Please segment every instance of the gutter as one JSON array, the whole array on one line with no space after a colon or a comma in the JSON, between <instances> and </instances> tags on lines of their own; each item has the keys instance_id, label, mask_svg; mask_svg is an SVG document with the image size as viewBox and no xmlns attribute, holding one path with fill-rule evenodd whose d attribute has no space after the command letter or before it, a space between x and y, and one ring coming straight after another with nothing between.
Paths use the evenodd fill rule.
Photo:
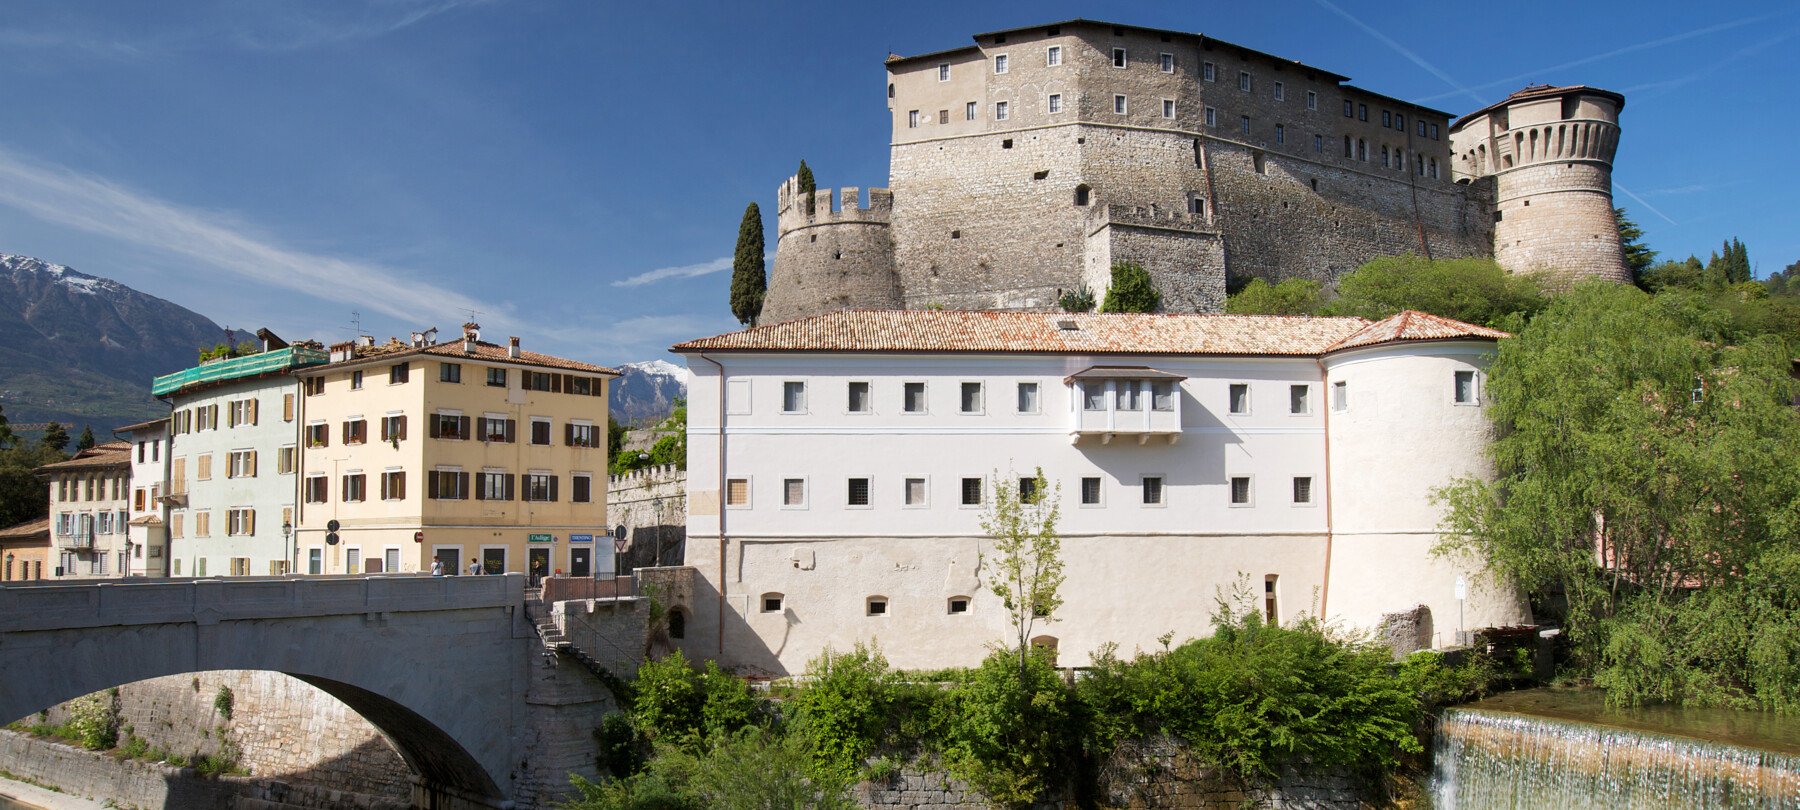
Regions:
<instances>
[{"instance_id":1,"label":"gutter","mask_svg":"<svg viewBox=\"0 0 1800 810\"><path fill-rule=\"evenodd\" d=\"M1315 361L1320 370L1321 390L1321 405L1324 411L1324 447L1325 475L1324 502L1326 522L1325 533L1325 557L1318 617L1321 621L1326 621L1328 604L1334 534L1333 510L1332 505L1333 474L1331 466L1330 435L1330 423L1333 410L1331 400L1331 389L1321 355Z\"/></svg>"},{"instance_id":2,"label":"gutter","mask_svg":"<svg viewBox=\"0 0 1800 810\"><path fill-rule=\"evenodd\" d=\"M721 363L706 356L705 351L698 351L695 355L717 367L719 379L717 397L718 406L717 421L718 491L719 502L717 506L718 518L719 570L718 586L719 596L717 615L717 657L723 658L723 633L727 592L727 564L728 538L726 532L726 445L725 430L726 408L726 374Z\"/></svg>"}]
</instances>

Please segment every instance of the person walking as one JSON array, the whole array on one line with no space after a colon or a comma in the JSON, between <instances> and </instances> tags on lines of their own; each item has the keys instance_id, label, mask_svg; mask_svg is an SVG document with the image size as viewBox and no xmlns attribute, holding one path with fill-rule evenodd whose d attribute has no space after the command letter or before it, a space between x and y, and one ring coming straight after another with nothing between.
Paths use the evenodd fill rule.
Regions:
<instances>
[{"instance_id":1,"label":"person walking","mask_svg":"<svg viewBox=\"0 0 1800 810\"><path fill-rule=\"evenodd\" d=\"M476 558L472 558L468 568L468 573L471 575L478 575L482 574L482 569L480 564Z\"/></svg>"},{"instance_id":2,"label":"person walking","mask_svg":"<svg viewBox=\"0 0 1800 810\"><path fill-rule=\"evenodd\" d=\"M442 560L435 557L432 562L430 571L432 576L437 577L442 576L444 572Z\"/></svg>"}]
</instances>

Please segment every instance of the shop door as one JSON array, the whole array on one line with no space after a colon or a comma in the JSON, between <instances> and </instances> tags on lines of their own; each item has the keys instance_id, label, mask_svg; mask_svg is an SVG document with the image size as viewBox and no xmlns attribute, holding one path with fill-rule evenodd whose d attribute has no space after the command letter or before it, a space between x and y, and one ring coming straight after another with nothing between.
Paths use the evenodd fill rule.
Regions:
<instances>
[{"instance_id":1,"label":"shop door","mask_svg":"<svg viewBox=\"0 0 1800 810\"><path fill-rule=\"evenodd\" d=\"M550 548L536 547L528 549L528 569L531 587L538 587L542 579L550 574Z\"/></svg>"},{"instance_id":2,"label":"shop door","mask_svg":"<svg viewBox=\"0 0 1800 810\"><path fill-rule=\"evenodd\" d=\"M461 546L436 546L434 550L434 556L441 564L444 575L454 576L463 572L467 565L460 562Z\"/></svg>"},{"instance_id":3,"label":"shop door","mask_svg":"<svg viewBox=\"0 0 1800 810\"><path fill-rule=\"evenodd\" d=\"M491 575L505 574L507 565L505 548L484 548L482 552L482 565L483 573Z\"/></svg>"},{"instance_id":4,"label":"shop door","mask_svg":"<svg viewBox=\"0 0 1800 810\"><path fill-rule=\"evenodd\" d=\"M591 558L592 548L570 548L570 577L585 578L592 576L591 565Z\"/></svg>"}]
</instances>

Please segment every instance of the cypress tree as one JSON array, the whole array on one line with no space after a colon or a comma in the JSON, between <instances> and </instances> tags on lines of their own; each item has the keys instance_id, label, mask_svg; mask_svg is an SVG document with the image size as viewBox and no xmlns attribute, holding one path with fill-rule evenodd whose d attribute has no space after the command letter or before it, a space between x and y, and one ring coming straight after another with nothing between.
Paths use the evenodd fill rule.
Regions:
<instances>
[{"instance_id":1,"label":"cypress tree","mask_svg":"<svg viewBox=\"0 0 1800 810\"><path fill-rule=\"evenodd\" d=\"M87 425L78 440L77 445L77 450L81 451L93 448L97 442L91 429L91 425Z\"/></svg>"},{"instance_id":2,"label":"cypress tree","mask_svg":"<svg viewBox=\"0 0 1800 810\"><path fill-rule=\"evenodd\" d=\"M814 175L803 159L797 173L799 190L804 199L804 204L808 215L812 216L815 212L815 203L814 194L816 190Z\"/></svg>"},{"instance_id":3,"label":"cypress tree","mask_svg":"<svg viewBox=\"0 0 1800 810\"><path fill-rule=\"evenodd\" d=\"M1651 267L1658 252L1650 249L1642 242L1643 232L1635 222L1628 218L1625 207L1615 208L1618 231L1626 262L1633 276L1635 283L1640 287L1644 286L1643 275Z\"/></svg>"},{"instance_id":4,"label":"cypress tree","mask_svg":"<svg viewBox=\"0 0 1800 810\"><path fill-rule=\"evenodd\" d=\"M70 441L68 434L61 424L53 421L49 425L41 439L42 446L61 452L66 448Z\"/></svg>"},{"instance_id":5,"label":"cypress tree","mask_svg":"<svg viewBox=\"0 0 1800 810\"><path fill-rule=\"evenodd\" d=\"M1099 312L1106 313L1146 313L1156 311L1160 305L1160 295L1149 273L1135 262L1122 261L1112 265L1110 284Z\"/></svg>"},{"instance_id":6,"label":"cypress tree","mask_svg":"<svg viewBox=\"0 0 1800 810\"><path fill-rule=\"evenodd\" d=\"M741 224L734 256L730 295L731 310L741 323L754 325L761 312L767 286L765 270L765 244L759 207L754 201L746 206Z\"/></svg>"},{"instance_id":7,"label":"cypress tree","mask_svg":"<svg viewBox=\"0 0 1800 810\"><path fill-rule=\"evenodd\" d=\"M1747 249L1735 236L1732 240L1732 263L1731 267L1733 283L1743 283L1752 280L1752 269L1747 256Z\"/></svg>"}]
</instances>

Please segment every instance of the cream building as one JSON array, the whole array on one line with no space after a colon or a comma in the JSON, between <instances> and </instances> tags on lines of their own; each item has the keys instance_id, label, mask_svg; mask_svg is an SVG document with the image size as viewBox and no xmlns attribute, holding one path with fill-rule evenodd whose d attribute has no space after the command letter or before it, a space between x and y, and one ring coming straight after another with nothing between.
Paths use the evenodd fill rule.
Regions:
<instances>
[{"instance_id":1,"label":"cream building","mask_svg":"<svg viewBox=\"0 0 1800 810\"><path fill-rule=\"evenodd\" d=\"M601 555L612 553L606 540L607 382L618 374L604 367L521 350L516 337L508 347L480 341L477 325L467 324L463 339L439 344L425 335L378 346L369 338L332 346L329 365L300 370L300 499L296 533L301 574L429 570L433 559L442 560L445 574L467 573L472 560L486 573L517 572L589 576Z\"/></svg>"},{"instance_id":2,"label":"cream building","mask_svg":"<svg viewBox=\"0 0 1800 810\"><path fill-rule=\"evenodd\" d=\"M127 531L129 501L130 449L128 443L116 440L77 452L73 458L35 468L34 474L49 484L51 536L57 562L50 579L98 579L124 576L130 565Z\"/></svg>"},{"instance_id":3,"label":"cream building","mask_svg":"<svg viewBox=\"0 0 1800 810\"><path fill-rule=\"evenodd\" d=\"M169 504L166 499L171 452L169 431L171 418L165 417L115 429L115 435L124 435L130 446L131 461L129 482L131 490L127 537L129 552L128 571L131 576L163 577L169 575L168 516Z\"/></svg>"},{"instance_id":4,"label":"cream building","mask_svg":"<svg viewBox=\"0 0 1800 810\"><path fill-rule=\"evenodd\" d=\"M1409 311L1388 319L920 311L846 311L678 344L690 367L687 563L703 578L682 643L691 654L770 673L796 673L823 649L876 639L896 667L969 665L1012 632L1004 611L986 586L992 551L980 522L994 477L1027 477L1038 467L1060 494L1065 606L1038 630L1038 643L1057 648L1063 665L1083 665L1102 643L1149 650L1166 631L1180 639L1208 634L1216 597L1244 576L1264 613L1281 622L1309 612L1366 628L1423 603L1431 610L1434 644L1453 644L1460 609L1468 627L1514 624L1529 618L1516 594L1488 586L1477 565L1430 556L1440 517L1429 492L1456 477L1488 474L1481 452L1491 431L1480 406L1482 376L1503 333ZM1462 603L1456 598L1458 576L1471 584Z\"/></svg>"}]
</instances>

